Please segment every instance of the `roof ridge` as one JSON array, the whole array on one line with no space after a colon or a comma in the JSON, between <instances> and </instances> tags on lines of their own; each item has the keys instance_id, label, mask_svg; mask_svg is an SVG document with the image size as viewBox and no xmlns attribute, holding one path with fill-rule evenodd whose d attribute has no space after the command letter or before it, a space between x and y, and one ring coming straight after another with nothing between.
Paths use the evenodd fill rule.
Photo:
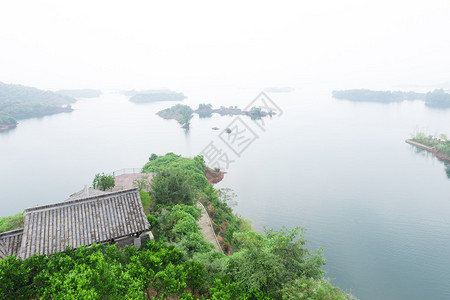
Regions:
<instances>
[{"instance_id":1,"label":"roof ridge","mask_svg":"<svg viewBox=\"0 0 450 300\"><path fill-rule=\"evenodd\" d=\"M1 232L0 234L0 238L3 237L11 235L14 235L23 233L24 228L19 228L21 229L10 230L12 231Z\"/></svg>"},{"instance_id":2,"label":"roof ridge","mask_svg":"<svg viewBox=\"0 0 450 300\"><path fill-rule=\"evenodd\" d=\"M125 194L131 192L138 192L138 188L132 188L130 189L123 190L121 191L117 191L100 195L96 195L85 198L76 199L72 200L38 206L25 209L25 214L27 214L38 211L42 211L60 207L71 206L79 203L83 203L90 202L96 200L100 198L109 198L114 196L117 195Z\"/></svg>"}]
</instances>

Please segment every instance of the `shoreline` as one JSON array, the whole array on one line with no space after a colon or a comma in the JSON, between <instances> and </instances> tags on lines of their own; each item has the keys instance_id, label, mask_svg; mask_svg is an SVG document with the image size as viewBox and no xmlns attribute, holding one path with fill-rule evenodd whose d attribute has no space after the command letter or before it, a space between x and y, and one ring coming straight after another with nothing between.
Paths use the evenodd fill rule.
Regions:
<instances>
[{"instance_id":1,"label":"shoreline","mask_svg":"<svg viewBox=\"0 0 450 300\"><path fill-rule=\"evenodd\" d=\"M405 142L412 145L427 151L433 153L437 158L445 161L450 162L450 157L447 156L437 151L434 147L430 147L414 141L411 139L406 139Z\"/></svg>"},{"instance_id":2,"label":"shoreline","mask_svg":"<svg viewBox=\"0 0 450 300\"><path fill-rule=\"evenodd\" d=\"M0 123L0 131L6 131L10 129L14 129L13 128L17 127L18 123L13 123L15 124L1 125Z\"/></svg>"}]
</instances>

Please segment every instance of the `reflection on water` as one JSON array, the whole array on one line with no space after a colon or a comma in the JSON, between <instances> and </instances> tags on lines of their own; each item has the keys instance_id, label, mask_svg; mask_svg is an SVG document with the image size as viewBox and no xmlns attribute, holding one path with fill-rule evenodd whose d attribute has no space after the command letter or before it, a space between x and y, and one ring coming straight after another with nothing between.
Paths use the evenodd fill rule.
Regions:
<instances>
[{"instance_id":1,"label":"reflection on water","mask_svg":"<svg viewBox=\"0 0 450 300\"><path fill-rule=\"evenodd\" d=\"M287 94L274 94L272 98L284 111L283 116L263 119L271 125L263 131L255 127L258 138L238 157L229 157L234 161L220 186L232 188L238 194L236 212L251 221L256 229L301 226L307 228L306 237L311 248L323 247L327 263L325 267L333 283L353 292L360 299L448 299L450 294L450 256L449 187L450 165L445 165L446 177L442 171L443 165L431 154L404 143L417 126L423 126L429 131L450 132L450 112L427 109L421 101L387 104L340 101L331 98L329 90L300 91ZM98 99L83 100L74 104L75 112L38 119L23 120L15 130L0 134L0 216L15 214L27 207L61 201L91 182L95 174L126 168L143 166L151 153L162 154L169 152L191 157L200 154L212 140L224 151L229 149L217 136L221 133L211 128L227 128L235 116L193 117L189 131L184 129L176 122L160 118L155 113L176 104L167 102L138 105L130 102L123 95L106 93ZM219 91L196 90L185 92L189 97L184 103L194 108L209 98L215 107L234 105L243 107L258 94L259 90Z\"/></svg>"},{"instance_id":2,"label":"reflection on water","mask_svg":"<svg viewBox=\"0 0 450 300\"><path fill-rule=\"evenodd\" d=\"M445 165L445 171L447 175L447 179L448 177L450 180L450 163L446 162Z\"/></svg>"}]
</instances>

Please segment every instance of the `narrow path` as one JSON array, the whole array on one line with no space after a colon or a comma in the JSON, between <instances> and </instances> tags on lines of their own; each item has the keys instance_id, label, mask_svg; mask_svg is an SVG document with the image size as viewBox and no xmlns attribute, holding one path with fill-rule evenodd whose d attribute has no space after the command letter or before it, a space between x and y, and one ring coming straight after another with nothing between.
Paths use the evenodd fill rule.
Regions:
<instances>
[{"instance_id":1,"label":"narrow path","mask_svg":"<svg viewBox=\"0 0 450 300\"><path fill-rule=\"evenodd\" d=\"M213 230L212 224L206 210L203 205L199 202L198 202L197 206L201 211L201 216L197 222L200 228L201 233L205 240L213 244L217 252L223 252Z\"/></svg>"}]
</instances>

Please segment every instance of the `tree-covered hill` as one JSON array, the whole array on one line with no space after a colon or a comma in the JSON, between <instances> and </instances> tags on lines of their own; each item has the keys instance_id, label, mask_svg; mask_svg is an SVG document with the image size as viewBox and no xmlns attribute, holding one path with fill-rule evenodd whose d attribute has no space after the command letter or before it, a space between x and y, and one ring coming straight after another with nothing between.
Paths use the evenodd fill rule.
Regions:
<instances>
[{"instance_id":1,"label":"tree-covered hill","mask_svg":"<svg viewBox=\"0 0 450 300\"><path fill-rule=\"evenodd\" d=\"M351 295L345 293L325 279L322 267L325 263L321 251L312 252L308 249L301 229L258 232L252 230L248 223L235 215L229 205L229 197L209 183L204 175L206 167L202 156L184 158L171 152L163 156L151 155L149 161L143 168L143 172L155 172L149 193L140 190L141 199L149 208L147 217L156 240L147 242L139 249L128 247L122 250L115 245L95 245L70 249L50 256L36 255L23 261L12 255L0 261L0 298L13 299L161 299L354 299ZM196 221L201 216L196 204L199 200L207 207L216 232L221 237L224 253L213 251L213 246L203 239Z\"/></svg>"},{"instance_id":2,"label":"tree-covered hill","mask_svg":"<svg viewBox=\"0 0 450 300\"><path fill-rule=\"evenodd\" d=\"M64 112L71 112L72 110L70 104L77 101L72 97L62 95L49 91L40 90L36 88L19 85L0 83L0 128L8 128L8 122L11 123L13 119L20 118L26 118L46 115ZM15 119L13 123L17 123Z\"/></svg>"}]
</instances>

